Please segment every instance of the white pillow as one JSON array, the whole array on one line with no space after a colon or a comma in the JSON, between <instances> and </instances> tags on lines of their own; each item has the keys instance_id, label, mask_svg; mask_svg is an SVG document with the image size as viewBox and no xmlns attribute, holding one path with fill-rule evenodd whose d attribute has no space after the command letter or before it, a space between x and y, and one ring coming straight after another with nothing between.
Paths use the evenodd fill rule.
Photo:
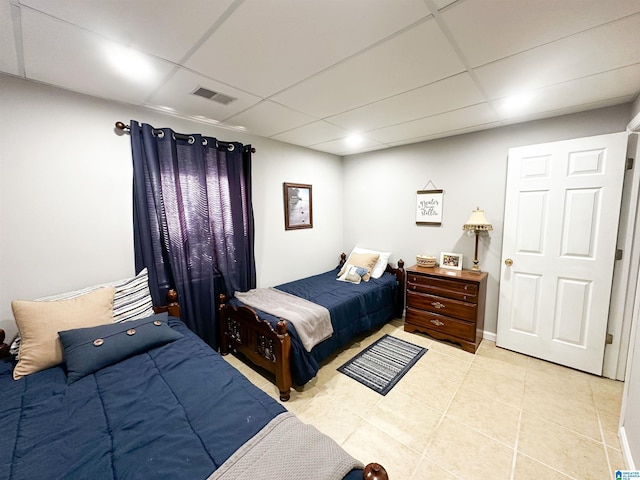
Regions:
<instances>
[{"instance_id":1,"label":"white pillow","mask_svg":"<svg viewBox=\"0 0 640 480\"><path fill-rule=\"evenodd\" d=\"M359 247L355 247L351 253L362 254L379 254L379 257L371 273L371 277L377 279L381 277L385 271L390 257L393 252L384 252L372 250L367 249Z\"/></svg>"}]
</instances>

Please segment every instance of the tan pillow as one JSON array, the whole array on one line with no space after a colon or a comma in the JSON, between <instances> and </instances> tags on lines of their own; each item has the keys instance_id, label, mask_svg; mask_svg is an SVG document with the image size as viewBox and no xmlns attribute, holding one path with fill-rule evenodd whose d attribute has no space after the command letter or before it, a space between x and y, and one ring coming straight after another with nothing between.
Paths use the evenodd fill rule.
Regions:
<instances>
[{"instance_id":1,"label":"tan pillow","mask_svg":"<svg viewBox=\"0 0 640 480\"><path fill-rule=\"evenodd\" d=\"M18 356L18 362L13 371L13 378L17 380L24 376L63 363L63 349L58 336L58 331L109 324L113 322L113 303L115 291L113 287L99 289L85 295L67 300L45 302L17 300L12 302L12 309L21 337L21 344Z\"/></svg>"},{"instance_id":2,"label":"tan pillow","mask_svg":"<svg viewBox=\"0 0 640 480\"><path fill-rule=\"evenodd\" d=\"M357 266L368 269L368 272L361 277L364 282L369 281L371 272L377 261L380 255L378 254L363 254L351 253L351 254L339 273L338 272L338 277L342 276L345 272L348 264Z\"/></svg>"}]
</instances>

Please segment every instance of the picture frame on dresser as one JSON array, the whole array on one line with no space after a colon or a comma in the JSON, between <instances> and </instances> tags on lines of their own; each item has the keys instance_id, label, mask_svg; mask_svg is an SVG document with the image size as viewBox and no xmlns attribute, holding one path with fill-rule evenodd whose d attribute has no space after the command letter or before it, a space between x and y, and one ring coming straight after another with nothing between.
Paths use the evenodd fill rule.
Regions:
<instances>
[{"instance_id":1,"label":"picture frame on dresser","mask_svg":"<svg viewBox=\"0 0 640 480\"><path fill-rule=\"evenodd\" d=\"M442 252L440 256L440 267L443 268L455 270L462 270L462 266L463 254L457 253L446 252Z\"/></svg>"}]
</instances>

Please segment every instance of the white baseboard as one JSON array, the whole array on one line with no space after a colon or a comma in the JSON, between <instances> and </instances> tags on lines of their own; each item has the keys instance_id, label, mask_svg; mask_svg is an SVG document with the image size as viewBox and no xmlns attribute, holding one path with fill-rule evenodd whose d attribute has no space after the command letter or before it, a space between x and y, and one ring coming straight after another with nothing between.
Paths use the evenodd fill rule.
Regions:
<instances>
[{"instance_id":1,"label":"white baseboard","mask_svg":"<svg viewBox=\"0 0 640 480\"><path fill-rule=\"evenodd\" d=\"M627 438L624 426L620 426L619 431L619 435L622 451L623 457L626 464L626 470L636 470L636 466L632 457Z\"/></svg>"},{"instance_id":2,"label":"white baseboard","mask_svg":"<svg viewBox=\"0 0 640 480\"><path fill-rule=\"evenodd\" d=\"M495 342L496 340L496 334L492 332L483 331L483 339L484 339Z\"/></svg>"}]
</instances>

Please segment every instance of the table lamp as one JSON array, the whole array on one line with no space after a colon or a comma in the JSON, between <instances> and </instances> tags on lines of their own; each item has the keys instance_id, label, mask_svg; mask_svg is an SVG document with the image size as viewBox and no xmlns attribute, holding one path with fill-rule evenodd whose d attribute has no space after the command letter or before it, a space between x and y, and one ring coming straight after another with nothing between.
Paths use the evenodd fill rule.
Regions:
<instances>
[{"instance_id":1,"label":"table lamp","mask_svg":"<svg viewBox=\"0 0 640 480\"><path fill-rule=\"evenodd\" d=\"M484 214L484 210L482 210L477 207L463 226L463 230L473 232L475 236L475 252L472 270L475 271L480 271L478 264L478 238L481 233L486 233L494 228L492 226L487 220Z\"/></svg>"}]
</instances>

